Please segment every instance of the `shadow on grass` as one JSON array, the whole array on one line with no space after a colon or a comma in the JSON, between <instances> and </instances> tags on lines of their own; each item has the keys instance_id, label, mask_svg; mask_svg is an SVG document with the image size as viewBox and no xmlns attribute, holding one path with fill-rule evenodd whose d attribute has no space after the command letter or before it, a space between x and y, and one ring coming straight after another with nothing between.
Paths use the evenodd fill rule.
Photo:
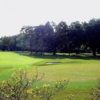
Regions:
<instances>
[{"instance_id":1,"label":"shadow on grass","mask_svg":"<svg viewBox=\"0 0 100 100\"><path fill-rule=\"evenodd\" d=\"M26 56L34 58L38 58L47 59L67 59L65 58L72 59L78 59L91 60L100 60L100 55L94 56L93 56L89 53L82 53L75 55L77 54L73 53L69 56L69 55L66 54L68 53L57 53L56 55L52 55L52 53L43 53L43 55L40 55L40 53L35 53L33 52L30 56L30 52L29 52L23 51L25 52L14 52L20 55Z\"/></svg>"},{"instance_id":2,"label":"shadow on grass","mask_svg":"<svg viewBox=\"0 0 100 100\"><path fill-rule=\"evenodd\" d=\"M12 69L12 67L0 67L0 72L5 71L5 69L8 70L8 69Z\"/></svg>"}]
</instances>

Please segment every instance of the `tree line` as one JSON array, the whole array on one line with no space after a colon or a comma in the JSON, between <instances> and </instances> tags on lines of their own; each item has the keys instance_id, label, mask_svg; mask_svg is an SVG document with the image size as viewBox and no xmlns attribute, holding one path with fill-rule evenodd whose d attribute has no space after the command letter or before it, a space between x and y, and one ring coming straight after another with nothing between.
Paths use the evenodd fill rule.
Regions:
<instances>
[{"instance_id":1,"label":"tree line","mask_svg":"<svg viewBox=\"0 0 100 100\"><path fill-rule=\"evenodd\" d=\"M20 34L12 36L5 36L0 38L0 50L6 51L4 50L13 51L30 51L31 55L33 51L34 52L41 52L41 56L43 52L53 52L53 55L56 55L57 52L68 53L70 53L69 54L73 52L77 53L84 52L92 52L93 55L96 56L96 52L99 52L100 50L100 19L92 19L88 22L84 22L80 23L79 21L73 22L69 25L66 24L66 22L62 21L57 25L53 22L48 22L44 25L34 26L23 26L20 31Z\"/></svg>"}]
</instances>

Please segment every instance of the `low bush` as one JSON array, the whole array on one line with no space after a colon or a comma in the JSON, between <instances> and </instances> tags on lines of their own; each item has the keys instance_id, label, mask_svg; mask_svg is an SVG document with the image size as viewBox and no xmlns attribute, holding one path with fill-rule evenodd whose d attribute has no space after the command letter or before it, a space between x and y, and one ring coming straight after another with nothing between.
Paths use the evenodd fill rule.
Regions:
<instances>
[{"instance_id":1,"label":"low bush","mask_svg":"<svg viewBox=\"0 0 100 100\"><path fill-rule=\"evenodd\" d=\"M90 100L100 100L100 78L96 79L98 80L98 84L95 85L97 86L93 89L92 90L90 98Z\"/></svg>"},{"instance_id":2,"label":"low bush","mask_svg":"<svg viewBox=\"0 0 100 100\"><path fill-rule=\"evenodd\" d=\"M18 71L17 72L15 68L14 67L14 72L11 76L11 79L9 79L6 81L4 80L0 85L0 100L33 100L33 99L37 100L35 99L39 100L37 99L44 100L48 100L52 99L54 94L61 90L65 88L69 81L69 79L67 80L63 80L65 81L60 80L59 82L55 82L53 87L50 87L50 84L43 84L43 87L37 87L35 83L37 81L41 80L43 78L44 74L43 75L40 79L38 76L38 72L36 67L36 74L34 75L30 78L29 79L27 70L23 70L21 69ZM73 100L71 99L69 98L69 100Z\"/></svg>"}]
</instances>

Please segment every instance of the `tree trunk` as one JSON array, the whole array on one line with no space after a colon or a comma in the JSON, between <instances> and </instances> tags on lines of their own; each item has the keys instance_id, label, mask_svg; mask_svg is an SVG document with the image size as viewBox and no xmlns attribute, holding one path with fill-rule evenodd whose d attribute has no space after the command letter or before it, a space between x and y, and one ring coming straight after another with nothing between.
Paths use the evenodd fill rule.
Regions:
<instances>
[{"instance_id":1,"label":"tree trunk","mask_svg":"<svg viewBox=\"0 0 100 100\"><path fill-rule=\"evenodd\" d=\"M71 50L69 48L68 52L70 57Z\"/></svg>"},{"instance_id":2,"label":"tree trunk","mask_svg":"<svg viewBox=\"0 0 100 100\"><path fill-rule=\"evenodd\" d=\"M32 55L32 51L31 49L30 55Z\"/></svg>"},{"instance_id":3,"label":"tree trunk","mask_svg":"<svg viewBox=\"0 0 100 100\"><path fill-rule=\"evenodd\" d=\"M41 50L41 54L42 56L42 52Z\"/></svg>"},{"instance_id":4,"label":"tree trunk","mask_svg":"<svg viewBox=\"0 0 100 100\"><path fill-rule=\"evenodd\" d=\"M93 55L94 56L96 56L96 49L94 48L92 49Z\"/></svg>"},{"instance_id":5,"label":"tree trunk","mask_svg":"<svg viewBox=\"0 0 100 100\"><path fill-rule=\"evenodd\" d=\"M30 55L32 55L32 48L30 46Z\"/></svg>"},{"instance_id":6,"label":"tree trunk","mask_svg":"<svg viewBox=\"0 0 100 100\"><path fill-rule=\"evenodd\" d=\"M70 53L69 51L69 55L70 57Z\"/></svg>"},{"instance_id":7,"label":"tree trunk","mask_svg":"<svg viewBox=\"0 0 100 100\"><path fill-rule=\"evenodd\" d=\"M50 100L50 97L47 97L47 100Z\"/></svg>"},{"instance_id":8,"label":"tree trunk","mask_svg":"<svg viewBox=\"0 0 100 100\"><path fill-rule=\"evenodd\" d=\"M54 48L53 53L53 55L56 55L56 50Z\"/></svg>"},{"instance_id":9,"label":"tree trunk","mask_svg":"<svg viewBox=\"0 0 100 100\"><path fill-rule=\"evenodd\" d=\"M36 55L38 52L37 47L35 50Z\"/></svg>"}]
</instances>

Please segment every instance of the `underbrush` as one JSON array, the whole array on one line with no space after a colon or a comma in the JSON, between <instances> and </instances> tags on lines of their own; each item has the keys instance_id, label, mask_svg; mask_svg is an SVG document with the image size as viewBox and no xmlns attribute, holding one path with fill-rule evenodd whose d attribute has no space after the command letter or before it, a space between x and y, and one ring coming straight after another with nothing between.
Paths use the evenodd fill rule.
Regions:
<instances>
[{"instance_id":1,"label":"underbrush","mask_svg":"<svg viewBox=\"0 0 100 100\"><path fill-rule=\"evenodd\" d=\"M4 80L2 84L1 82L0 89L0 100L33 100L33 99L37 100L35 99L39 100L37 99L42 100L48 100L52 99L54 94L60 91L65 88L69 81L70 80L62 80L64 81L60 80L59 82L55 82L53 87L51 88L50 89L50 84L43 84L43 87L41 88L36 86L35 82L38 81L39 81L43 78L44 74L43 75L41 78L38 78L38 72L36 67L36 73L37 74L33 75L30 79L27 74L27 70L23 70L21 69L18 71L15 70L15 68L14 69L15 71L14 72L11 77L13 78L7 80L7 81ZM67 97L71 100L72 100L72 97Z\"/></svg>"},{"instance_id":2,"label":"underbrush","mask_svg":"<svg viewBox=\"0 0 100 100\"><path fill-rule=\"evenodd\" d=\"M69 81L69 79L61 80L58 81L54 83L54 86L50 86L50 84L43 84L43 86L41 87L37 87L36 82L40 81L43 78L44 74L39 78L38 76L38 72L36 67L36 74L35 74L31 77L29 79L27 70L18 69L20 70L18 71L16 71L14 67L14 72L11 76L11 79L8 79L6 82L5 80L1 83L0 84L0 100L55 100L59 98L57 97L62 96L58 99L60 100L75 100L76 97L75 96L78 94L75 94L77 92L78 93L80 94L80 100L84 96L83 92L75 91L76 92L75 93L74 92L72 89L72 91L68 90L68 89L67 87L68 92L67 92L64 90L66 87ZM88 99L93 100L100 100L100 78L98 78L98 84L92 89L89 97L85 99L90 100ZM71 96L70 93L70 92L72 92ZM65 95L63 98L62 95ZM73 97L73 93L74 95Z\"/></svg>"}]
</instances>

